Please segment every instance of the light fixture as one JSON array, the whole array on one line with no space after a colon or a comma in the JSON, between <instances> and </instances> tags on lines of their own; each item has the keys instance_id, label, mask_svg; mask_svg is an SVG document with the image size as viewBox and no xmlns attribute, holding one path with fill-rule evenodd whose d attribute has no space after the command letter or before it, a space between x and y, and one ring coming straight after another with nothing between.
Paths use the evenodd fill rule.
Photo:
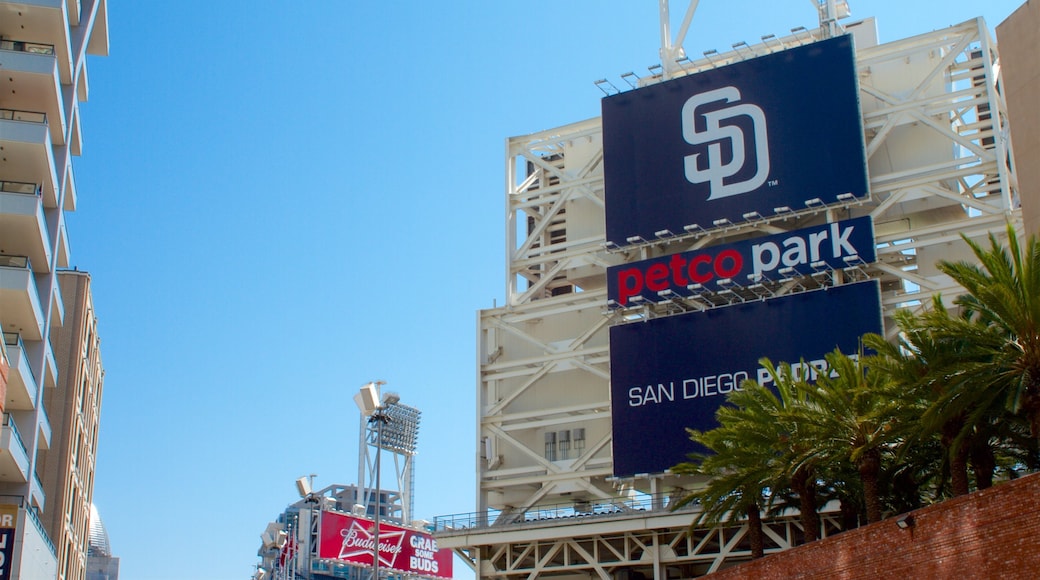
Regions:
<instances>
[{"instance_id":1,"label":"light fixture","mask_svg":"<svg viewBox=\"0 0 1040 580\"><path fill-rule=\"evenodd\" d=\"M296 480L296 484L298 492L301 498L305 498L312 493L312 487L308 477L304 476Z\"/></svg>"},{"instance_id":2,"label":"light fixture","mask_svg":"<svg viewBox=\"0 0 1040 580\"><path fill-rule=\"evenodd\" d=\"M595 86L601 90L607 96L620 93L619 89L609 81L606 79L601 79L594 82ZM614 92L610 92L611 89Z\"/></svg>"},{"instance_id":3,"label":"light fixture","mask_svg":"<svg viewBox=\"0 0 1040 580\"><path fill-rule=\"evenodd\" d=\"M818 206L823 206L825 205L821 199L817 197L817 198L808 199L804 202L805 206L810 208Z\"/></svg>"},{"instance_id":4,"label":"light fixture","mask_svg":"<svg viewBox=\"0 0 1040 580\"><path fill-rule=\"evenodd\" d=\"M638 235L626 237L626 241L631 244L642 243L648 243L642 236Z\"/></svg>"},{"instance_id":5,"label":"light fixture","mask_svg":"<svg viewBox=\"0 0 1040 580\"><path fill-rule=\"evenodd\" d=\"M362 414L366 417L371 417L379 408L379 403L380 399L379 392L379 386L386 383L383 381L372 381L362 386L357 394L354 395L354 400Z\"/></svg>"},{"instance_id":6,"label":"light fixture","mask_svg":"<svg viewBox=\"0 0 1040 580\"><path fill-rule=\"evenodd\" d=\"M742 217L747 221L763 219L763 216L757 211L747 212L742 214Z\"/></svg>"},{"instance_id":7,"label":"light fixture","mask_svg":"<svg viewBox=\"0 0 1040 580\"><path fill-rule=\"evenodd\" d=\"M839 201L846 202L851 201L855 199L855 196L851 193L848 192L837 195L836 198Z\"/></svg>"},{"instance_id":8,"label":"light fixture","mask_svg":"<svg viewBox=\"0 0 1040 580\"><path fill-rule=\"evenodd\" d=\"M713 221L713 225L717 227L722 227L732 223L728 218L721 218Z\"/></svg>"},{"instance_id":9,"label":"light fixture","mask_svg":"<svg viewBox=\"0 0 1040 580\"><path fill-rule=\"evenodd\" d=\"M781 206L777 207L773 208L774 213L779 214L792 213L792 209L788 206Z\"/></svg>"},{"instance_id":10,"label":"light fixture","mask_svg":"<svg viewBox=\"0 0 1040 580\"><path fill-rule=\"evenodd\" d=\"M639 78L635 73L630 71L621 75L621 79L625 81L632 89L638 88L638 84ZM636 81L634 84L630 79L634 77Z\"/></svg>"},{"instance_id":11,"label":"light fixture","mask_svg":"<svg viewBox=\"0 0 1040 580\"><path fill-rule=\"evenodd\" d=\"M896 519L896 525L901 529L905 530L914 527L915 521L912 514L906 514Z\"/></svg>"},{"instance_id":12,"label":"light fixture","mask_svg":"<svg viewBox=\"0 0 1040 580\"><path fill-rule=\"evenodd\" d=\"M655 232L655 237L662 239L667 238L673 237L676 235L668 229L664 229Z\"/></svg>"},{"instance_id":13,"label":"light fixture","mask_svg":"<svg viewBox=\"0 0 1040 580\"><path fill-rule=\"evenodd\" d=\"M665 302L670 302L679 297L673 290L669 289L665 289L657 292L658 297L660 298L662 303Z\"/></svg>"}]
</instances>

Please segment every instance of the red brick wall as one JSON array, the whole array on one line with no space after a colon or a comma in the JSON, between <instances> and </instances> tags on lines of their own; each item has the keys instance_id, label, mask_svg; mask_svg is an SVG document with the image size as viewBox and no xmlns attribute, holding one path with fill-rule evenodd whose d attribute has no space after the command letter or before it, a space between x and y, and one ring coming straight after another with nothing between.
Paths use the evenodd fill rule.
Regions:
<instances>
[{"instance_id":1,"label":"red brick wall","mask_svg":"<svg viewBox=\"0 0 1040 580\"><path fill-rule=\"evenodd\" d=\"M995 487L912 512L914 527L904 530L899 528L894 518L718 572L709 576L714 580L754 578L845 579L868 579L889 578L898 580L991 578L1004 579L1040 579L1040 474L1033 474Z\"/></svg>"}]
</instances>

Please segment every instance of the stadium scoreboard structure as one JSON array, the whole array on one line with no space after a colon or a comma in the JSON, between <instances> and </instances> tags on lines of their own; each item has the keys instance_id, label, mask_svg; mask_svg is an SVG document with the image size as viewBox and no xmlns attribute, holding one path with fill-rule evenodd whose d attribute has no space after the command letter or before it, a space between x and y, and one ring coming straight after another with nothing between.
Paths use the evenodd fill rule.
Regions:
<instances>
[{"instance_id":1,"label":"stadium scoreboard structure","mask_svg":"<svg viewBox=\"0 0 1040 580\"><path fill-rule=\"evenodd\" d=\"M744 376L757 377L759 357L813 366L830 350L854 351L864 331L892 333L891 312L927 302L937 293L950 302L960 289L934 266L938 260L971 259L961 234L977 239L1021 223L996 49L982 19L880 45L873 18L843 24L850 35L834 36L821 17L821 26L679 64L635 82L640 87L603 99L603 116L506 140L506 303L481 311L478 329L477 512L435 521L437 545L466 553L480 576L516 580L548 575L614 575L629 572L658 577L695 577L747 556L729 535L697 543L686 534L690 515L668 511L669 497L699 484L696 478L667 471L691 450L685 427L710 429L716 407ZM785 549L799 524L792 519L775 522L774 549Z\"/></svg>"}]
</instances>

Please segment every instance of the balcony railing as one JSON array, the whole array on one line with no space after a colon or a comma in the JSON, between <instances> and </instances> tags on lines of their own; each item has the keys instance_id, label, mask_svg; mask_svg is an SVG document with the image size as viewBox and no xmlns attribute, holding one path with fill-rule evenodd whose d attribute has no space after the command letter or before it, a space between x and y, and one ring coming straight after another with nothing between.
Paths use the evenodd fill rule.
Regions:
<instances>
[{"instance_id":1,"label":"balcony railing","mask_svg":"<svg viewBox=\"0 0 1040 580\"><path fill-rule=\"evenodd\" d=\"M56 548L53 543L40 520L35 508L27 505L25 497L13 495L0 495L0 503L16 505L21 509L25 510L27 517L34 525L47 545L52 554L56 557Z\"/></svg>"},{"instance_id":2,"label":"balcony railing","mask_svg":"<svg viewBox=\"0 0 1040 580\"><path fill-rule=\"evenodd\" d=\"M46 494L42 482L37 473L33 472L33 477L34 487L33 491L37 497L38 504L41 510L45 510L46 502ZM46 534L44 534L45 538Z\"/></svg>"},{"instance_id":3,"label":"balcony railing","mask_svg":"<svg viewBox=\"0 0 1040 580\"><path fill-rule=\"evenodd\" d=\"M32 183L9 181L0 181L0 192L30 195L40 196L42 192L42 188L38 184Z\"/></svg>"},{"instance_id":4,"label":"balcony railing","mask_svg":"<svg viewBox=\"0 0 1040 580\"><path fill-rule=\"evenodd\" d=\"M17 427L16 423L9 413L3 413L3 427L9 427L11 431L13 439L17 442L26 456L28 456L27 449Z\"/></svg>"},{"instance_id":5,"label":"balcony railing","mask_svg":"<svg viewBox=\"0 0 1040 580\"><path fill-rule=\"evenodd\" d=\"M0 108L0 120L19 121L38 123L45 124L47 121L45 113L38 112L7 109Z\"/></svg>"},{"instance_id":6,"label":"balcony railing","mask_svg":"<svg viewBox=\"0 0 1040 580\"><path fill-rule=\"evenodd\" d=\"M454 530L508 526L539 523L564 523L570 519L609 518L617 518L621 516L644 515L650 512L669 512L677 498L667 494L658 494L657 496L643 495L633 498L618 498L611 500L601 500L594 502L576 502L532 508L526 512L506 513L496 510L440 516L434 518L433 527L436 532L450 532ZM679 510L684 512L700 509L700 505L692 502Z\"/></svg>"},{"instance_id":7,"label":"balcony railing","mask_svg":"<svg viewBox=\"0 0 1040 580\"><path fill-rule=\"evenodd\" d=\"M18 348L16 356L21 357L25 357L26 349L19 333L13 332L3 332L3 339L2 341L6 348ZM32 385L26 385L30 400L35 401L37 389L39 388L39 382L31 366L26 362L24 367L32 381ZM16 367L19 361L14 361L8 358L8 363L9 367Z\"/></svg>"},{"instance_id":8,"label":"balcony railing","mask_svg":"<svg viewBox=\"0 0 1040 580\"><path fill-rule=\"evenodd\" d=\"M46 55L55 55L55 49L53 45L40 43L9 40L0 40L0 50L6 50Z\"/></svg>"},{"instance_id":9,"label":"balcony railing","mask_svg":"<svg viewBox=\"0 0 1040 580\"><path fill-rule=\"evenodd\" d=\"M0 267L18 268L31 270L31 264L29 258L26 256L20 256L0 254Z\"/></svg>"}]
</instances>

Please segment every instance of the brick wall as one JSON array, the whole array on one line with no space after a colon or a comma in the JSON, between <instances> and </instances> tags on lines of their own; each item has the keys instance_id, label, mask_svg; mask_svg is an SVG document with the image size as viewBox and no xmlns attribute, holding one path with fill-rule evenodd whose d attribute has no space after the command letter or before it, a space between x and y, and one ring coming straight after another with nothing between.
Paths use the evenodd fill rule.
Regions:
<instances>
[{"instance_id":1,"label":"brick wall","mask_svg":"<svg viewBox=\"0 0 1040 580\"><path fill-rule=\"evenodd\" d=\"M899 529L894 518L718 572L709 576L714 580L753 578L862 579L892 578L899 580L912 580L932 578L966 580L975 578L1030 579L1040 578L1040 474L1033 474L992 488L911 512L915 524L910 529Z\"/></svg>"}]
</instances>

